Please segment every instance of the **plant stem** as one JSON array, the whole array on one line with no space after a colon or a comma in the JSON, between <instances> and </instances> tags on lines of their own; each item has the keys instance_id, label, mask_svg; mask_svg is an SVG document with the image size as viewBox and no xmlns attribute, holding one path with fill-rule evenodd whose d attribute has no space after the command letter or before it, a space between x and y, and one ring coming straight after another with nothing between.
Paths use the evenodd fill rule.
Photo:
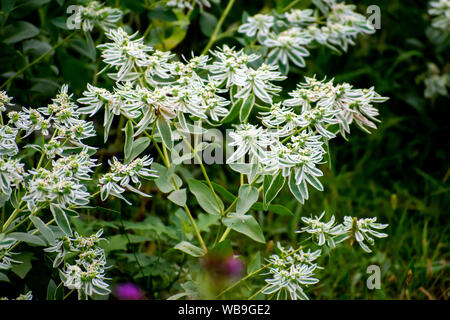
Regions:
<instances>
[{"instance_id":1,"label":"plant stem","mask_svg":"<svg viewBox=\"0 0 450 320\"><path fill-rule=\"evenodd\" d=\"M229 0L229 1L216 26L210 39L208 43L201 54L203 55L207 53L217 39L217 37L221 27L230 11L235 1L236 0Z\"/></svg>"},{"instance_id":2,"label":"plant stem","mask_svg":"<svg viewBox=\"0 0 450 320\"><path fill-rule=\"evenodd\" d=\"M23 68L18 71L12 76L5 81L0 87L0 89L1 89L6 86L14 79L28 69L35 64L39 62L55 50L60 46L71 38L77 33L73 32L46 52L27 65Z\"/></svg>"},{"instance_id":3,"label":"plant stem","mask_svg":"<svg viewBox=\"0 0 450 320\"><path fill-rule=\"evenodd\" d=\"M254 298L265 289L271 284L267 284L267 285L263 287L254 294L247 299L249 300L253 300L253 298Z\"/></svg>"}]
</instances>

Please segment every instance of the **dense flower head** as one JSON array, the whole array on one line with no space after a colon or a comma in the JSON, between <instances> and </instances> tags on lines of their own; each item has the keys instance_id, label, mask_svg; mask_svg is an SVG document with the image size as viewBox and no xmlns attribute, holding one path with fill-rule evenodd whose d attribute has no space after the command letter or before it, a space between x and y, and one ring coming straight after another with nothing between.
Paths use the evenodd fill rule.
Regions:
<instances>
[{"instance_id":1,"label":"dense flower head","mask_svg":"<svg viewBox=\"0 0 450 320\"><path fill-rule=\"evenodd\" d=\"M123 14L122 11L116 8L105 7L101 2L96 1L92 1L86 6L81 6L79 7L75 17L75 22L81 23L83 31L92 31L95 26L105 29L113 28L118 21L121 20Z\"/></svg>"},{"instance_id":2,"label":"dense flower head","mask_svg":"<svg viewBox=\"0 0 450 320\"><path fill-rule=\"evenodd\" d=\"M277 298L289 298L293 300L308 300L308 298L304 291L304 289L311 285L318 283L319 281L314 275L315 270L319 267L314 262L320 255L321 251L317 250L313 252L309 250L305 252L299 249L295 250L291 248L286 250L279 246L282 255L272 255L268 260L270 265L268 274L272 277L265 280L268 285L262 292L267 295L277 293Z\"/></svg>"}]
</instances>

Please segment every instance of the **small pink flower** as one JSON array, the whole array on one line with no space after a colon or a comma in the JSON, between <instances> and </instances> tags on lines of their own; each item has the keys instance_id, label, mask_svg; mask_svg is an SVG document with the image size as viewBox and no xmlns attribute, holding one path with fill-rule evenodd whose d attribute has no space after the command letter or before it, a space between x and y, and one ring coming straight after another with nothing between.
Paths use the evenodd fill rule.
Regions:
<instances>
[{"instance_id":1,"label":"small pink flower","mask_svg":"<svg viewBox=\"0 0 450 320\"><path fill-rule=\"evenodd\" d=\"M119 300L144 300L145 296L141 289L136 285L132 283L123 283L125 284L121 284L116 287L115 294Z\"/></svg>"}]
</instances>

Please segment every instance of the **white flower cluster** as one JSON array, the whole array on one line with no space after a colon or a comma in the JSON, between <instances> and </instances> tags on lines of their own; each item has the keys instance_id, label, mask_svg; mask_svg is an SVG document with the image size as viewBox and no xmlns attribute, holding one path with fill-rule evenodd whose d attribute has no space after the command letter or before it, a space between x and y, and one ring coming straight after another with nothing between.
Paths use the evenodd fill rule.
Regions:
<instances>
[{"instance_id":1,"label":"white flower cluster","mask_svg":"<svg viewBox=\"0 0 450 320\"><path fill-rule=\"evenodd\" d=\"M110 168L111 172L106 173L99 179L99 183L101 194L101 199L104 201L111 195L122 199L129 204L131 204L123 197L122 193L127 189L140 195L148 197L151 196L136 189L141 186L140 178L147 179L153 179L158 177L155 171L147 168L152 164L153 160L147 156L136 159L128 164L123 164L114 156L112 163L109 159ZM137 186L137 188L130 184L133 183Z\"/></svg>"},{"instance_id":2,"label":"white flower cluster","mask_svg":"<svg viewBox=\"0 0 450 320\"><path fill-rule=\"evenodd\" d=\"M302 217L302 221L307 225L298 232L306 232L312 235L319 246L326 244L331 248L335 248L336 244L345 240L350 239L351 245L355 240L365 252L371 252L370 248L363 242L366 241L373 246L374 244L374 240L371 236L379 238L387 237L387 234L378 232L377 230L386 228L389 225L376 223L376 218L371 218L359 219L348 216L344 217L343 223L336 225L334 216L331 217L330 221L326 222L321 221L325 213L324 211L319 217L310 218Z\"/></svg>"},{"instance_id":3,"label":"white flower cluster","mask_svg":"<svg viewBox=\"0 0 450 320\"><path fill-rule=\"evenodd\" d=\"M104 239L101 236L104 230L100 230L89 237L83 237L76 233L74 234L74 238L65 237L60 239L55 246L45 249L48 252L56 252L57 254L53 264L54 267L58 267L66 258L74 263L67 262L60 271L60 277L64 284L68 288L77 290L80 298L84 296L87 297L93 294L107 295L110 291L109 286L104 280L108 280L105 276L106 263L105 252L98 245L99 241Z\"/></svg>"},{"instance_id":4,"label":"white flower cluster","mask_svg":"<svg viewBox=\"0 0 450 320\"><path fill-rule=\"evenodd\" d=\"M12 97L9 97L6 93L5 91L0 91L0 115L1 117L1 113L6 111L6 107L12 105L11 103Z\"/></svg>"},{"instance_id":5,"label":"white flower cluster","mask_svg":"<svg viewBox=\"0 0 450 320\"><path fill-rule=\"evenodd\" d=\"M248 155L251 161L256 159L258 175L275 174L281 171L284 178L289 178L289 187L297 199L302 202L309 197L307 183L320 190L324 190L318 179L323 173L316 166L322 162L325 151L322 144L340 132L343 136L350 131L349 125L354 122L363 129L374 128L378 111L372 104L387 101L372 89L356 89L347 83L335 85L330 81L305 78L306 82L298 85L297 89L290 93L291 98L280 102L277 96L282 89L272 82L285 80L276 66L260 63L260 56L256 54L247 54L242 50L235 50L227 46L212 52L213 60L206 56L193 57L185 62L175 61L172 53L155 51L134 34L130 36L121 28L108 32L107 37L113 42L101 45L103 60L117 73L109 73L110 77L117 82L112 92L89 85L79 102L86 105L77 112L93 115L104 107L105 142L108 137L114 115L122 115L134 123L134 138L147 130L161 136L166 147L172 145L172 128L189 133L189 120L203 119L212 125L239 114L240 123L230 135L233 140L229 145L238 149L228 158L228 163L240 160ZM102 196L105 200L110 193L119 196L126 186L117 184L122 178L110 172L101 180ZM254 105L262 105L271 111L259 113L264 127L246 123ZM228 92L229 100L225 96Z\"/></svg>"},{"instance_id":6,"label":"white flower cluster","mask_svg":"<svg viewBox=\"0 0 450 320\"><path fill-rule=\"evenodd\" d=\"M355 45L354 41L359 34L371 34L375 32L374 28L364 16L355 12L356 6L348 5L343 2L338 3L334 0L321 3L321 9L324 16L320 17L313 9L294 9L282 15L276 15L258 14L252 17L248 17L246 22L239 27L238 31L249 37L256 37L260 44L269 48L267 59L268 64L278 64L284 75L288 73L289 67L289 61L300 67L305 67L304 57L309 56L309 51L305 48L317 45L325 45L336 51L342 50L346 52L349 45Z\"/></svg>"},{"instance_id":7,"label":"white flower cluster","mask_svg":"<svg viewBox=\"0 0 450 320\"><path fill-rule=\"evenodd\" d=\"M289 298L293 300L309 300L303 289L320 281L314 277L314 273L317 268L321 268L314 262L321 254L321 249L312 252L309 249L306 253L302 250L295 250L292 248L285 250L278 244L281 254L279 255L273 255L267 260L271 265L269 269L269 274L273 277L265 280L269 285L261 292L265 294L270 294L277 293L277 299L284 299Z\"/></svg>"},{"instance_id":8,"label":"white flower cluster","mask_svg":"<svg viewBox=\"0 0 450 320\"><path fill-rule=\"evenodd\" d=\"M434 16L432 20L432 26L442 30L448 34L450 33L450 0L437 0L429 2L430 8L427 12L431 15Z\"/></svg>"},{"instance_id":9,"label":"white flower cluster","mask_svg":"<svg viewBox=\"0 0 450 320\"><path fill-rule=\"evenodd\" d=\"M250 124L237 125L236 130L229 135L232 141L229 145L238 147L226 162L231 163L241 159L248 154L251 162L259 164L259 174L274 174L281 171L284 177L289 178L289 186L291 191L302 204L309 197L307 183L322 192L323 188L317 177L322 176L322 172L316 166L322 163L325 152L323 146L324 142L335 137L335 133L330 131L329 127L335 125L335 130L343 136L350 132L350 124L354 121L364 130L368 132L368 128L376 128L375 123L378 110L373 107L373 103L379 103L388 100L376 93L373 89L355 89L348 84L333 85L333 81L320 81L314 78L305 78L306 82L298 85L297 89L290 93L291 98L279 103L272 104L269 112L260 112L263 127Z\"/></svg>"},{"instance_id":10,"label":"white flower cluster","mask_svg":"<svg viewBox=\"0 0 450 320\"><path fill-rule=\"evenodd\" d=\"M92 1L86 6L79 6L78 10L75 16L75 23L81 24L83 31L92 31L95 26L99 27L103 29L107 29L114 28L116 23L121 19L123 14L121 10L117 9L118 8L105 7L103 3L96 1Z\"/></svg>"},{"instance_id":11,"label":"white flower cluster","mask_svg":"<svg viewBox=\"0 0 450 320\"><path fill-rule=\"evenodd\" d=\"M88 122L79 118L78 108L71 100L72 95L68 95L68 85L63 85L60 91L51 104L44 108L33 109L23 108L21 112L11 111L7 114L9 119L8 123L0 126L0 190L9 197L13 189L22 186L26 189L22 200L27 202L28 209L32 210L41 205L45 206L51 203L57 203L63 207L87 205L89 193L81 180L91 180L90 175L95 164L96 159L91 159L89 154L92 148L84 144L83 140L96 135L92 122ZM38 168L24 170L24 165L17 159L12 158L20 152L16 142L17 138L23 139L35 132L40 133L43 139L43 146L29 145L42 153L42 157ZM52 169L42 166L44 156L52 160ZM69 151L74 148L82 149L75 154L66 156L63 151ZM50 131L54 132L48 140L44 138L50 135ZM28 175L31 179L25 179Z\"/></svg>"}]
</instances>

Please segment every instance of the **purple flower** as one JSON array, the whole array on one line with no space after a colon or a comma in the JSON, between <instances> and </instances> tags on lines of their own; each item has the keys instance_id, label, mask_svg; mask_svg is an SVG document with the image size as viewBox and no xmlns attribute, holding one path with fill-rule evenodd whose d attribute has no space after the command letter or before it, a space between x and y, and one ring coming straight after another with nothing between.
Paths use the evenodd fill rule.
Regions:
<instances>
[{"instance_id":1,"label":"purple flower","mask_svg":"<svg viewBox=\"0 0 450 320\"><path fill-rule=\"evenodd\" d=\"M144 300L145 296L141 289L136 285L132 283L125 283L117 286L115 292L116 295L119 300Z\"/></svg>"},{"instance_id":2,"label":"purple flower","mask_svg":"<svg viewBox=\"0 0 450 320\"><path fill-rule=\"evenodd\" d=\"M227 274L232 277L241 275L244 269L243 263L237 258L231 257L229 257L224 263L224 268Z\"/></svg>"}]
</instances>

